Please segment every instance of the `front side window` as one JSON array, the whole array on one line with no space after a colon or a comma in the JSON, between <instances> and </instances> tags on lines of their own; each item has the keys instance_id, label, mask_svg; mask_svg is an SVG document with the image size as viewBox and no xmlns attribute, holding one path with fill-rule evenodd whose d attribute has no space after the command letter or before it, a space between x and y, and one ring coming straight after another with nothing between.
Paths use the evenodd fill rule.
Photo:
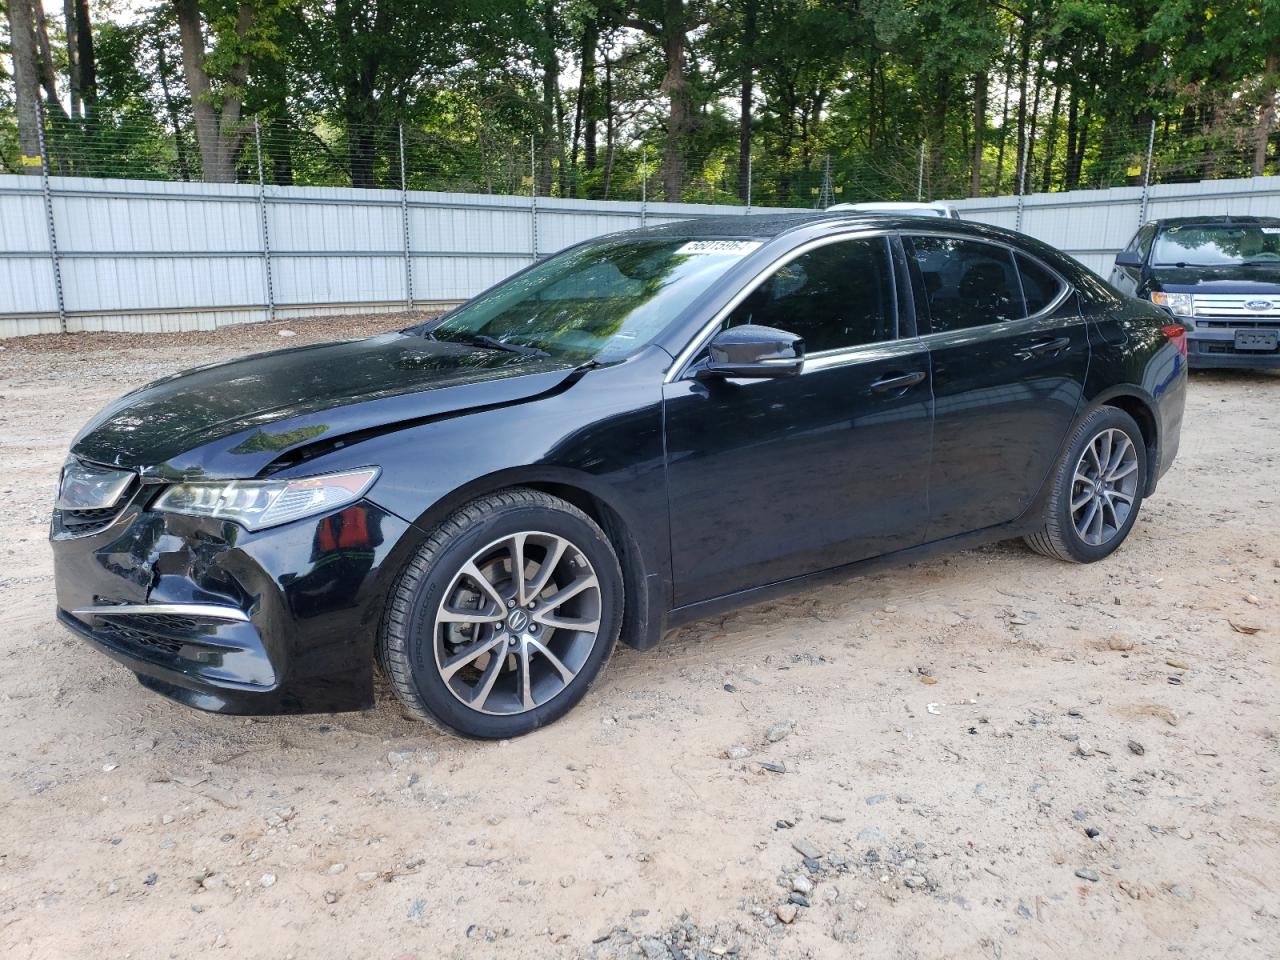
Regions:
<instances>
[{"instance_id":1,"label":"front side window","mask_svg":"<svg viewBox=\"0 0 1280 960\"><path fill-rule=\"evenodd\" d=\"M846 240L827 244L798 256L773 272L734 309L723 326L753 324L774 327L804 337L806 352L810 354L894 339L897 327L896 304L888 241L884 236Z\"/></svg>"},{"instance_id":2,"label":"front side window","mask_svg":"<svg viewBox=\"0 0 1280 960\"><path fill-rule=\"evenodd\" d=\"M1274 265L1280 263L1280 222L1273 224L1202 224L1170 226L1161 231L1155 242L1153 265L1219 266L1234 265Z\"/></svg>"},{"instance_id":3,"label":"front side window","mask_svg":"<svg viewBox=\"0 0 1280 960\"><path fill-rule=\"evenodd\" d=\"M438 340L497 344L543 352L555 357L579 361L620 359L651 340L723 274L762 243L749 240L696 240L668 237L605 241L576 247L555 256L470 301L428 331Z\"/></svg>"},{"instance_id":4,"label":"front side window","mask_svg":"<svg viewBox=\"0 0 1280 960\"><path fill-rule=\"evenodd\" d=\"M1019 318L1025 315L1022 293L1011 250L1004 247L972 240L950 237L919 236L910 238L909 250L919 268L931 320L931 332L949 332Z\"/></svg>"},{"instance_id":5,"label":"front side window","mask_svg":"<svg viewBox=\"0 0 1280 960\"><path fill-rule=\"evenodd\" d=\"M1145 261L1151 249L1155 235L1156 227L1153 223L1143 227L1139 232L1136 238L1136 251L1141 260Z\"/></svg>"}]
</instances>

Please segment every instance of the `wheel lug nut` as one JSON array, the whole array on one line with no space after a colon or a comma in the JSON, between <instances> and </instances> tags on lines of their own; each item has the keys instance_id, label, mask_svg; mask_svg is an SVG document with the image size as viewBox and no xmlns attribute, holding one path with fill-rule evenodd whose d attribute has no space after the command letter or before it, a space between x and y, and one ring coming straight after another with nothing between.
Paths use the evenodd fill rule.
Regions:
<instances>
[{"instance_id":1,"label":"wheel lug nut","mask_svg":"<svg viewBox=\"0 0 1280 960\"><path fill-rule=\"evenodd\" d=\"M507 608L511 608L515 607L516 603L514 599L509 599L507 602Z\"/></svg>"}]
</instances>

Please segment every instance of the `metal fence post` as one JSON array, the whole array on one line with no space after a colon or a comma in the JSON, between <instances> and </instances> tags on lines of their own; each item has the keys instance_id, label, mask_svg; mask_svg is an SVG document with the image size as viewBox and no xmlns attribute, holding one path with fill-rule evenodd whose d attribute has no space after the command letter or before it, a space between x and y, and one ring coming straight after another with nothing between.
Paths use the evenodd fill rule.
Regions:
<instances>
[{"instance_id":1,"label":"metal fence post","mask_svg":"<svg viewBox=\"0 0 1280 960\"><path fill-rule=\"evenodd\" d=\"M399 153L401 184L401 204L404 256L406 308L412 312L414 307L409 213L408 208L407 185L403 123L398 125L399 133Z\"/></svg>"},{"instance_id":2,"label":"metal fence post","mask_svg":"<svg viewBox=\"0 0 1280 960\"><path fill-rule=\"evenodd\" d=\"M640 212L641 226L647 226L647 144L642 151L642 159L641 208Z\"/></svg>"},{"instance_id":3,"label":"metal fence post","mask_svg":"<svg viewBox=\"0 0 1280 960\"><path fill-rule=\"evenodd\" d=\"M49 174L49 164L44 125L45 119L41 101L37 98L35 102L41 174L41 186L46 215L46 219L60 331L67 334L68 330L65 302L52 200L52 191Z\"/></svg>"},{"instance_id":4,"label":"metal fence post","mask_svg":"<svg viewBox=\"0 0 1280 960\"><path fill-rule=\"evenodd\" d=\"M259 189L259 210L261 222L263 263L268 315L269 320L274 321L276 317L269 236L268 216L259 122L257 117L254 117L254 133Z\"/></svg>"},{"instance_id":5,"label":"metal fence post","mask_svg":"<svg viewBox=\"0 0 1280 960\"><path fill-rule=\"evenodd\" d=\"M745 214L750 216L752 209L752 178L753 172L751 151L748 151L747 160L746 183L746 198Z\"/></svg>"},{"instance_id":6,"label":"metal fence post","mask_svg":"<svg viewBox=\"0 0 1280 960\"><path fill-rule=\"evenodd\" d=\"M1028 132L1024 129L1019 149L1017 195L1017 206L1015 226L1016 231L1021 232L1024 215L1024 199L1026 179Z\"/></svg>"},{"instance_id":7,"label":"metal fence post","mask_svg":"<svg viewBox=\"0 0 1280 960\"><path fill-rule=\"evenodd\" d=\"M537 162L536 153L536 138L531 136L530 141L531 175L531 246L532 260L536 263L539 257L538 214Z\"/></svg>"},{"instance_id":8,"label":"metal fence post","mask_svg":"<svg viewBox=\"0 0 1280 960\"><path fill-rule=\"evenodd\" d=\"M918 174L917 195L917 202L923 201L923 186L926 150L926 141L922 141L920 145L919 154Z\"/></svg>"},{"instance_id":9,"label":"metal fence post","mask_svg":"<svg viewBox=\"0 0 1280 960\"><path fill-rule=\"evenodd\" d=\"M1153 153L1156 122L1153 118L1150 128L1140 206L1138 224L1139 228L1146 223L1149 201L1149 195L1153 161Z\"/></svg>"}]
</instances>

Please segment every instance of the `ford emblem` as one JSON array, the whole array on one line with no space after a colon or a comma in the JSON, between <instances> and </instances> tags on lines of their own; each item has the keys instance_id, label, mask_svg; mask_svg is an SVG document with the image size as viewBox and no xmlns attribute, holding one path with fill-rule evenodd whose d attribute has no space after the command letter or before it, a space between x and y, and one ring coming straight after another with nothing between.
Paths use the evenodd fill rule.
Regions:
<instances>
[{"instance_id":1,"label":"ford emblem","mask_svg":"<svg viewBox=\"0 0 1280 960\"><path fill-rule=\"evenodd\" d=\"M1261 299L1246 301L1244 305L1248 310L1260 312L1269 310L1273 308L1273 302L1269 300Z\"/></svg>"}]
</instances>

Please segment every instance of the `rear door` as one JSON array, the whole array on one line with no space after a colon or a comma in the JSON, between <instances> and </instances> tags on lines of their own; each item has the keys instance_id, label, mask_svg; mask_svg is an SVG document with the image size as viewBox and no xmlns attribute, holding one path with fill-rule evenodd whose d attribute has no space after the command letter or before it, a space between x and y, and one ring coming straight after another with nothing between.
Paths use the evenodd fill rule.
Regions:
<instances>
[{"instance_id":1,"label":"rear door","mask_svg":"<svg viewBox=\"0 0 1280 960\"><path fill-rule=\"evenodd\" d=\"M935 410L934 440L930 477L930 518L927 537L930 542L1016 519L1029 506L1047 476L1081 404L1089 357L1088 333L1075 297L1064 280L1042 262L1001 244L957 236L919 235L903 237L916 291L917 312L931 356Z\"/></svg>"},{"instance_id":2,"label":"rear door","mask_svg":"<svg viewBox=\"0 0 1280 960\"><path fill-rule=\"evenodd\" d=\"M799 576L921 543L926 533L931 404L927 348L898 314L899 281L905 286L905 263L884 234L846 238L823 238L755 281L719 325L762 324L787 330L806 338L806 360L801 374L778 379L730 379L698 377L696 362L664 387L664 397L673 571L677 606Z\"/></svg>"}]
</instances>

